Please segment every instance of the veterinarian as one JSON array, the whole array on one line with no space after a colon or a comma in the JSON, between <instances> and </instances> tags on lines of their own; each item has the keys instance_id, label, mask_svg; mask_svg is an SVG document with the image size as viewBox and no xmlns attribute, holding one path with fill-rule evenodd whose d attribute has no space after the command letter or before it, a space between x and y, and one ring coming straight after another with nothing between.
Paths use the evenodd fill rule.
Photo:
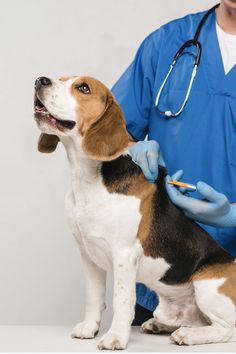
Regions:
<instances>
[{"instance_id":1,"label":"veterinarian","mask_svg":"<svg viewBox=\"0 0 236 354\"><path fill-rule=\"evenodd\" d=\"M171 199L187 216L200 223L227 251L236 256L236 206L230 203L236 202L236 9L236 0L222 0L219 6L211 10L186 16L168 23L152 33L141 44L133 61L115 85L113 92L124 113L128 130L132 138L137 142L130 150L131 157L142 169L147 179L152 183L157 179L157 163L164 164L163 159L173 179L180 179L184 173L184 181L197 185L197 191L189 197L171 185L166 186ZM135 324L139 324L151 316L158 302L155 294L141 284L137 284L137 311ZM160 150L164 158L160 157ZM148 140L143 141L147 135Z\"/></svg>"}]
</instances>

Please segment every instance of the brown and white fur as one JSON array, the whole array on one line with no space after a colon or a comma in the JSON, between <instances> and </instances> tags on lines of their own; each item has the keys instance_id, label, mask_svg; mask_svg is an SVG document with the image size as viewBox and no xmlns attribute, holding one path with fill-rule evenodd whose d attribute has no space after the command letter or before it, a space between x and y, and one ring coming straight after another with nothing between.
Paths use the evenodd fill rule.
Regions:
<instances>
[{"instance_id":1,"label":"brown and white fur","mask_svg":"<svg viewBox=\"0 0 236 354\"><path fill-rule=\"evenodd\" d=\"M108 89L101 82L89 77L69 77L56 80L40 77L36 82L35 107L35 118L42 133L40 137L38 147L40 152L53 152L59 141L64 145L68 158L71 171L71 189L66 198L66 206L71 230L79 245L83 262L86 281L86 300L85 319L73 328L73 336L79 338L93 338L99 330L101 314L105 307L105 285L107 272L112 272L114 277L113 306L114 314L110 329L98 342L98 349L122 349L126 348L134 315L136 281L142 282L158 294L159 304L154 312L154 318L141 325L143 331L157 333L165 332L170 333L172 341L186 345L232 341L236 340L235 322L236 318L236 266L234 258L227 253L202 229L183 215L181 211L172 204L166 194L164 185L165 171L160 166L159 177L155 184L149 184L145 179L140 169L126 154L128 147L132 144L126 129L121 109Z\"/></svg>"}]
</instances>

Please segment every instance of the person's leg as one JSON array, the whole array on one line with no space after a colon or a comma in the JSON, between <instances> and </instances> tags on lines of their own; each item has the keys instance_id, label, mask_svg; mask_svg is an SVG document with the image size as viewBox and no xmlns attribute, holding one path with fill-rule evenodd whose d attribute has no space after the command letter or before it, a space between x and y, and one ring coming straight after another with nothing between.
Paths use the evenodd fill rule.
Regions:
<instances>
[{"instance_id":1,"label":"person's leg","mask_svg":"<svg viewBox=\"0 0 236 354\"><path fill-rule=\"evenodd\" d=\"M149 319L153 317L153 312L156 308L158 304L158 299L156 293L148 288L142 283L137 283L136 286L136 294L137 302L135 308L135 317L132 323L133 326L140 326Z\"/></svg>"},{"instance_id":2,"label":"person's leg","mask_svg":"<svg viewBox=\"0 0 236 354\"><path fill-rule=\"evenodd\" d=\"M143 307L138 304L136 304L135 309L135 317L132 323L132 326L140 326L145 322L148 320L153 317L153 312Z\"/></svg>"}]
</instances>

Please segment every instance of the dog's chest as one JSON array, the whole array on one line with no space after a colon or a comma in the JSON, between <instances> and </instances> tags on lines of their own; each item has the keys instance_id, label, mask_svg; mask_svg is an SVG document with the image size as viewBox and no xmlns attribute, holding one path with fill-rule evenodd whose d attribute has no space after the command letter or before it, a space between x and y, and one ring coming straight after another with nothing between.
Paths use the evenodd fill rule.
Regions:
<instances>
[{"instance_id":1,"label":"dog's chest","mask_svg":"<svg viewBox=\"0 0 236 354\"><path fill-rule=\"evenodd\" d=\"M82 244L91 259L102 268L107 270L111 268L112 260L116 252L122 252L122 249L131 246L136 240L137 232L141 217L139 210L140 202L138 198L130 196L126 196L115 193L109 193L103 184L102 180L98 180L94 183L88 183L80 181L73 185L73 192L70 197L73 202L68 210L71 226L79 235L75 235L80 244Z\"/></svg>"}]
</instances>

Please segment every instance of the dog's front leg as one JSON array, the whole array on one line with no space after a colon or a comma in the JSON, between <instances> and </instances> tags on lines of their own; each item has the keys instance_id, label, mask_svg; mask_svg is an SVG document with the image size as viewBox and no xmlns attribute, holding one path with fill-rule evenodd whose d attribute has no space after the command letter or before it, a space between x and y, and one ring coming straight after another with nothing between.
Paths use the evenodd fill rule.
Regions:
<instances>
[{"instance_id":1,"label":"dog's front leg","mask_svg":"<svg viewBox=\"0 0 236 354\"><path fill-rule=\"evenodd\" d=\"M111 326L109 330L101 339L98 344L98 349L124 349L126 348L130 333L131 324L134 317L134 310L136 297L135 294L135 286L139 256L139 249L136 247L130 250L123 250L123 252L115 255L113 263L114 284L113 303L113 309L114 313Z\"/></svg>"},{"instance_id":2,"label":"dog's front leg","mask_svg":"<svg viewBox=\"0 0 236 354\"><path fill-rule=\"evenodd\" d=\"M72 332L72 337L81 338L93 338L98 332L100 324L102 311L105 309L105 304L106 272L93 263L85 252L81 250L81 254L83 262L85 274L86 282L86 293L85 316L84 321L77 324L74 328Z\"/></svg>"}]
</instances>

